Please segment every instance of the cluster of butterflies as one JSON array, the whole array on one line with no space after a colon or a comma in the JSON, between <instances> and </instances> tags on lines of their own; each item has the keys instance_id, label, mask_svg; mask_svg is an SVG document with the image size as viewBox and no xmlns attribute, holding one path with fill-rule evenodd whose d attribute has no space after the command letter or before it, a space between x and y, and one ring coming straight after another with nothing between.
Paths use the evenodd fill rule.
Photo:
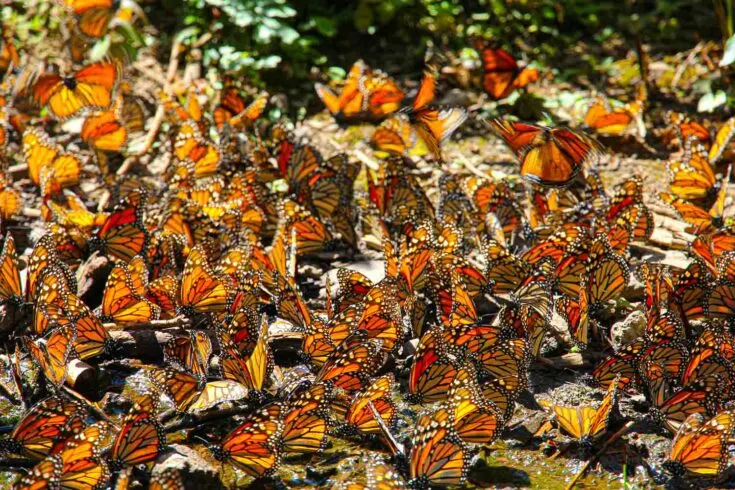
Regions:
<instances>
[{"instance_id":1,"label":"cluster of butterflies","mask_svg":"<svg viewBox=\"0 0 735 490\"><path fill-rule=\"evenodd\" d=\"M630 245L650 238L654 225L640 178L632 177L607 190L591 164L603 146L582 131L495 119L488 126L518 158L528 189L514 181L447 172L438 180L438 199L430 199L409 155L419 143L441 158L441 143L469 116L466 108L434 106L437 75L428 69L411 104L403 108L404 93L390 77L359 62L353 66L338 96L323 85L316 88L330 111L344 121L381 120L372 142L389 155L372 170L340 154L325 158L317 148L283 124L268 126L261 120L268 94L248 95L235 79L225 79L213 105L196 88L152 94L166 121L152 135L149 154L164 164L161 173L140 166L126 172L131 140L151 130L149 106L133 90L124 61L103 59L66 72L24 68L11 36L5 36L0 52L4 74L0 111L2 155L0 298L5 314L2 360L10 377L0 390L13 404L30 406L0 445L1 452L30 461L14 488L127 488L136 484L165 489L183 489L185 475L155 465L172 441L208 445L210 457L257 479L275 477L284 460L322 451L333 437L386 446L391 458L369 456L365 469L367 482L339 482L338 488L448 487L466 482L475 450L498 437L512 417L519 395L528 388L528 365L555 342L582 349L605 343L605 319L635 272L646 281L646 329L641 338L619 350L597 368L593 376L607 392L599 408L544 405L561 429L587 447L609 430L621 395L636 388L648 396L654 418L676 434L668 465L674 473L718 477L725 470L732 426L726 404L733 388L733 341L726 322L735 307L734 237L723 214L726 180L718 184L710 164L728 159L726 149L732 132L705 136L691 120L671 119L684 157L671 163L673 204L694 229L693 262L685 271L638 262ZM129 351L123 393L95 403L80 395L72 365L102 371L119 364L124 348L118 330L166 330L157 363ZM377 282L349 268L338 269L336 292L326 280L326 301L312 301L298 265L358 253L372 235L386 268ZM540 78L537 70L519 66L505 50L482 47L484 90L498 100ZM645 100L641 96L622 109L597 100L584 123L600 134L623 135L641 113ZM91 39L103 36L115 12L112 3L88 7L73 3L75 32ZM16 228L26 195L45 223L46 233L24 253ZM285 320L300 345L281 351L272 319ZM93 261L108 268L91 290L78 286L78 279ZM551 326L555 311L567 322L569 341ZM712 211L678 201L716 197ZM411 428L405 441L395 435L408 416ZM401 413L397 392L418 414ZM36 384L23 375L27 365L37 366ZM104 189L111 205L90 206ZM77 133L58 123L79 119Z\"/></svg>"}]
</instances>

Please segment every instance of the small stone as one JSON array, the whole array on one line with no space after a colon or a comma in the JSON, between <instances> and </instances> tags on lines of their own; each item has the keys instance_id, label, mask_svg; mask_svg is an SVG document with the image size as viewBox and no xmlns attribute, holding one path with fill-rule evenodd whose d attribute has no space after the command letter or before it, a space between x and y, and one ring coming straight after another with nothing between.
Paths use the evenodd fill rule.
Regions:
<instances>
[{"instance_id":1,"label":"small stone","mask_svg":"<svg viewBox=\"0 0 735 490\"><path fill-rule=\"evenodd\" d=\"M186 446L179 444L170 444L168 447L169 451L160 456L151 472L154 477L166 470L171 469L179 471L184 482L186 490L201 489L218 490L224 488L218 477L217 468L204 459L194 450Z\"/></svg>"},{"instance_id":2,"label":"small stone","mask_svg":"<svg viewBox=\"0 0 735 490\"><path fill-rule=\"evenodd\" d=\"M611 332L614 348L619 349L624 345L632 341L641 336L644 332L646 324L646 318L644 312L640 310L635 310L628 315L624 320L615 323L611 328Z\"/></svg>"}]
</instances>

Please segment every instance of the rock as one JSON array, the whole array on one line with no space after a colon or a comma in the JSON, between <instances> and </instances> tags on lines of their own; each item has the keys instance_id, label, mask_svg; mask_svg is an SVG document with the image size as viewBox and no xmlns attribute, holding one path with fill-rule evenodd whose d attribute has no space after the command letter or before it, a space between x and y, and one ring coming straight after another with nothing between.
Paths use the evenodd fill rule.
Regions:
<instances>
[{"instance_id":1,"label":"rock","mask_svg":"<svg viewBox=\"0 0 735 490\"><path fill-rule=\"evenodd\" d=\"M169 444L169 450L159 457L152 471L152 477L156 477L165 471L174 470L179 472L184 483L184 488L187 490L201 489L216 490L224 488L218 477L218 473L217 468L204 459L194 450L186 446L179 444Z\"/></svg>"},{"instance_id":2,"label":"rock","mask_svg":"<svg viewBox=\"0 0 735 490\"><path fill-rule=\"evenodd\" d=\"M614 348L619 349L624 345L632 341L643 334L646 326L646 318L644 312L640 310L632 311L624 320L612 324L611 333Z\"/></svg>"},{"instance_id":3,"label":"rock","mask_svg":"<svg viewBox=\"0 0 735 490\"><path fill-rule=\"evenodd\" d=\"M566 320L557 312L555 310L549 323L549 327L555 332L551 333L558 339L562 340L566 345L572 345L573 343L572 339L570 334L568 325Z\"/></svg>"}]
</instances>

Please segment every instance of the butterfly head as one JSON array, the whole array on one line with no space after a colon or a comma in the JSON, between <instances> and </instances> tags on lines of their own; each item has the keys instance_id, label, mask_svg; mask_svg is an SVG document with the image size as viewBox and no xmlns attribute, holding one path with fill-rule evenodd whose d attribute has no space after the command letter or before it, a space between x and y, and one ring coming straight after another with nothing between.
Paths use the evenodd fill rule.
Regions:
<instances>
[{"instance_id":1,"label":"butterfly head","mask_svg":"<svg viewBox=\"0 0 735 490\"><path fill-rule=\"evenodd\" d=\"M589 435L585 435L580 439L579 443L581 452L586 455L591 454L593 449L593 439Z\"/></svg>"},{"instance_id":2,"label":"butterfly head","mask_svg":"<svg viewBox=\"0 0 735 490\"><path fill-rule=\"evenodd\" d=\"M75 90L77 86L77 83L76 79L72 76L68 76L63 79L63 84L70 90Z\"/></svg>"},{"instance_id":3,"label":"butterfly head","mask_svg":"<svg viewBox=\"0 0 735 490\"><path fill-rule=\"evenodd\" d=\"M662 465L664 469L668 472L674 477L676 478L684 476L686 473L686 468L681 462L672 460L667 460Z\"/></svg>"}]
</instances>

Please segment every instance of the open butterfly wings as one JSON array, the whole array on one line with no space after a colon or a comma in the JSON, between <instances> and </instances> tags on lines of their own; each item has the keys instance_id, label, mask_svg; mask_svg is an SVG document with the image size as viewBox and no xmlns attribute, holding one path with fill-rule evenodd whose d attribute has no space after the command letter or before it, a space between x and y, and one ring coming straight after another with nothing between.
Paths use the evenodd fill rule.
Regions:
<instances>
[{"instance_id":1,"label":"open butterfly wings","mask_svg":"<svg viewBox=\"0 0 735 490\"><path fill-rule=\"evenodd\" d=\"M569 185L576 177L585 162L594 157L601 148L596 141L585 135L566 128L548 128L531 124L495 119L490 122L491 128L509 147L518 158L521 164L520 174L533 183L549 186L563 187Z\"/></svg>"},{"instance_id":2,"label":"open butterfly wings","mask_svg":"<svg viewBox=\"0 0 735 490\"><path fill-rule=\"evenodd\" d=\"M120 77L120 68L115 62L98 62L86 66L75 73L65 77L55 74L43 74L38 76L32 89L32 96L38 105L48 107L49 112L58 119L66 119L85 109L107 109L112 103L114 93Z\"/></svg>"},{"instance_id":3,"label":"open butterfly wings","mask_svg":"<svg viewBox=\"0 0 735 490\"><path fill-rule=\"evenodd\" d=\"M404 93L391 78L381 72L371 70L361 60L352 65L339 95L334 94L331 89L321 84L315 84L315 91L327 108L335 117L349 121L365 119L373 120L378 119L398 110L404 97Z\"/></svg>"},{"instance_id":4,"label":"open butterfly wings","mask_svg":"<svg viewBox=\"0 0 735 490\"><path fill-rule=\"evenodd\" d=\"M497 100L503 99L507 97L516 89L522 88L538 80L539 76L538 70L531 68L521 68L513 57L506 51L501 48L484 47L481 51L484 72L482 81L484 90L492 99Z\"/></svg>"}]
</instances>

